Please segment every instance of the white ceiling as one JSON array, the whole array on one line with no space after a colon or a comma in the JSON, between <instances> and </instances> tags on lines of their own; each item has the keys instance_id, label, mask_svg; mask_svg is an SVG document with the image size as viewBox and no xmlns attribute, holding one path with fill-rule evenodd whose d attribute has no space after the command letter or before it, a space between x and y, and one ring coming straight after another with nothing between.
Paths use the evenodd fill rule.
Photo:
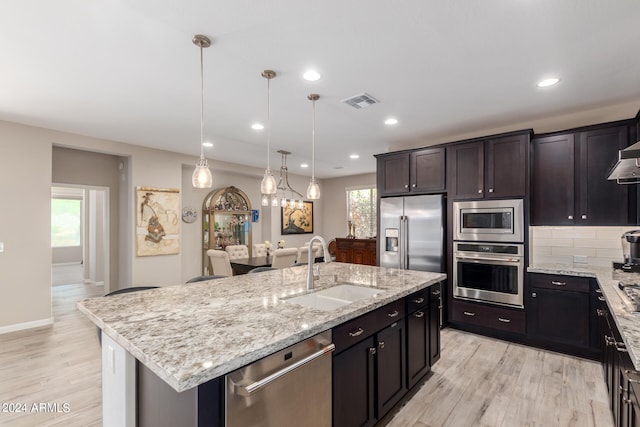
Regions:
<instances>
[{"instance_id":1,"label":"white ceiling","mask_svg":"<svg viewBox=\"0 0 640 427\"><path fill-rule=\"evenodd\" d=\"M309 93L321 94L316 106L316 175L323 178L376 171L373 155L397 146L426 146L430 140L569 112L617 104L640 98L640 0L431 0L322 0L226 0L3 0L0 15L0 119L194 155L199 154L200 110L199 50L190 40L198 32L212 37L213 45L204 51L205 87L205 139L216 144L205 153L210 158L260 167L265 167L266 133L250 129L252 122L266 122L266 80L259 75L263 69L274 69L279 75L272 83L272 167L276 170L280 163L278 148L293 152L288 161L291 172L310 175L298 165L310 161L312 104L306 97ZM340 101L365 91L382 102L359 111ZM563 79L555 88L536 88L537 80L553 74ZM301 74L308 68L315 68L324 76L317 82L302 81ZM383 119L393 116L400 121L395 127L384 126ZM355 161L348 157L354 152L361 156Z\"/></svg>"}]
</instances>

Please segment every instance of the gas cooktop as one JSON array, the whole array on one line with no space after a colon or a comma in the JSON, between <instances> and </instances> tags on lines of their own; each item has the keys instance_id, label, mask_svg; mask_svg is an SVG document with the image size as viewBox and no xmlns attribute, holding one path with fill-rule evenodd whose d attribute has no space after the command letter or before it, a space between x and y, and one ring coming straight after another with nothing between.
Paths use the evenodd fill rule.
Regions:
<instances>
[{"instance_id":1,"label":"gas cooktop","mask_svg":"<svg viewBox=\"0 0 640 427\"><path fill-rule=\"evenodd\" d=\"M634 282L630 282L620 281L618 284L619 289L621 289L627 298L627 305L634 311L640 311L640 284Z\"/></svg>"}]
</instances>

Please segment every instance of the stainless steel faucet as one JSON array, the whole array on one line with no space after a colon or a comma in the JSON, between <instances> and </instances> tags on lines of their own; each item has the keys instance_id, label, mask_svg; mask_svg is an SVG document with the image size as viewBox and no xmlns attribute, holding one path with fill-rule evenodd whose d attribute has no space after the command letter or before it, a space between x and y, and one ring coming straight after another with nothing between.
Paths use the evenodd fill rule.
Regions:
<instances>
[{"instance_id":1,"label":"stainless steel faucet","mask_svg":"<svg viewBox=\"0 0 640 427\"><path fill-rule=\"evenodd\" d=\"M329 264L330 260L327 244L324 238L318 235L312 237L309 243L308 260L307 289L311 291L314 287L313 260L315 259L313 247L313 243L316 239L322 244L324 256L324 262Z\"/></svg>"}]
</instances>

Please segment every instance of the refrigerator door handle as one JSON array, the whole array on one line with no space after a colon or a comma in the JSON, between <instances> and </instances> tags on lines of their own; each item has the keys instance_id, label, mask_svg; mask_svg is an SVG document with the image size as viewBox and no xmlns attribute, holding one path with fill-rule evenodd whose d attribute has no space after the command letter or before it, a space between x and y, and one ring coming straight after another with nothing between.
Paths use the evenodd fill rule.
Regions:
<instances>
[{"instance_id":1,"label":"refrigerator door handle","mask_svg":"<svg viewBox=\"0 0 640 427\"><path fill-rule=\"evenodd\" d=\"M409 232L408 228L409 226L408 224L409 218L408 216L404 216L404 234L405 232L404 241L404 248L405 246L404 256L403 269L408 269L409 267Z\"/></svg>"},{"instance_id":2,"label":"refrigerator door handle","mask_svg":"<svg viewBox=\"0 0 640 427\"><path fill-rule=\"evenodd\" d=\"M400 233L401 239L400 246L401 250L399 259L400 269L407 269L408 247L407 217L402 215L400 218Z\"/></svg>"}]
</instances>

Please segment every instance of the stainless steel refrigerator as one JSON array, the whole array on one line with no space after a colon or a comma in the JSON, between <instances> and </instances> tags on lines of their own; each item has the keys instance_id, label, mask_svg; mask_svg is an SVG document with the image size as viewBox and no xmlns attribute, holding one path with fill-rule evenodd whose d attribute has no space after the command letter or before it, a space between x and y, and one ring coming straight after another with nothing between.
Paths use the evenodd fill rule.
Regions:
<instances>
[{"instance_id":1,"label":"stainless steel refrigerator","mask_svg":"<svg viewBox=\"0 0 640 427\"><path fill-rule=\"evenodd\" d=\"M424 195L418 196L380 198L380 229L378 233L379 240L380 266L387 267L435 272L444 272L445 267L444 260L444 199L442 195Z\"/></svg>"}]
</instances>

